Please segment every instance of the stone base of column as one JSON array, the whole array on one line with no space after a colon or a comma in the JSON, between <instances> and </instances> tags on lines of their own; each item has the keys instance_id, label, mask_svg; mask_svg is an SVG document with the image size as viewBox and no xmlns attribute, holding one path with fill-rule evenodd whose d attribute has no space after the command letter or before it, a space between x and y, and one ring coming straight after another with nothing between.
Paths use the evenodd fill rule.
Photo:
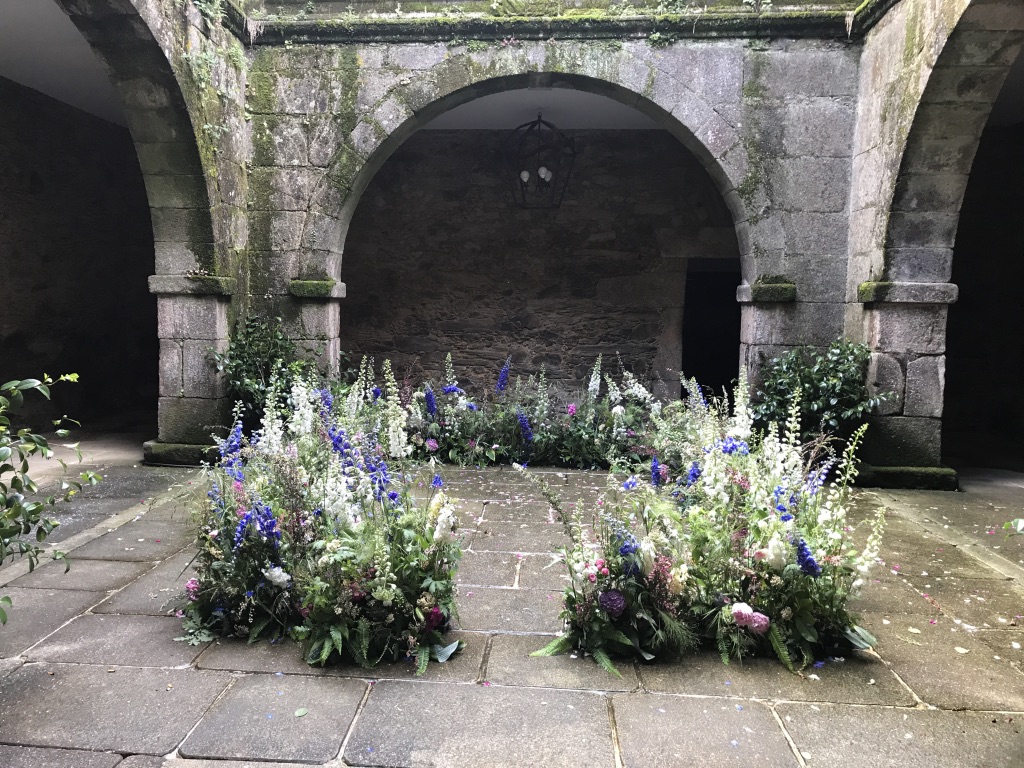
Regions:
<instances>
[{"instance_id":1,"label":"stone base of column","mask_svg":"<svg viewBox=\"0 0 1024 768\"><path fill-rule=\"evenodd\" d=\"M859 487L893 488L925 490L956 491L959 487L957 473L953 468L939 466L928 467L877 466L862 464L858 467L859 473L855 483Z\"/></svg>"},{"instance_id":2,"label":"stone base of column","mask_svg":"<svg viewBox=\"0 0 1024 768\"><path fill-rule=\"evenodd\" d=\"M156 440L152 440L143 443L144 457L144 463L157 466L198 466L204 463L215 463L219 458L219 453L216 446L195 444L167 443Z\"/></svg>"}]
</instances>

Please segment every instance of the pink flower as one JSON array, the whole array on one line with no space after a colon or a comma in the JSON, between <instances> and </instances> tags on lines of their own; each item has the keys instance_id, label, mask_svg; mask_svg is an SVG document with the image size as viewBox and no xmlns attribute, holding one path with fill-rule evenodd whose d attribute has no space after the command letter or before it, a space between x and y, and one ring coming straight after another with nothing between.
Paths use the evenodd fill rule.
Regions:
<instances>
[{"instance_id":1,"label":"pink flower","mask_svg":"<svg viewBox=\"0 0 1024 768\"><path fill-rule=\"evenodd\" d=\"M425 445L428 451L431 452L437 451L439 446L436 440L431 438L425 441Z\"/></svg>"},{"instance_id":2,"label":"pink flower","mask_svg":"<svg viewBox=\"0 0 1024 768\"><path fill-rule=\"evenodd\" d=\"M610 572L608 568L607 569L606 567L601 569L600 573L605 576L608 576Z\"/></svg>"},{"instance_id":3,"label":"pink flower","mask_svg":"<svg viewBox=\"0 0 1024 768\"><path fill-rule=\"evenodd\" d=\"M768 631L770 624L770 619L765 615L759 612L753 612L750 617L748 626L751 631L756 634L763 634Z\"/></svg>"},{"instance_id":4,"label":"pink flower","mask_svg":"<svg viewBox=\"0 0 1024 768\"><path fill-rule=\"evenodd\" d=\"M577 406L575 403L571 403L566 406L567 413L570 417L576 415L577 411Z\"/></svg>"},{"instance_id":5,"label":"pink flower","mask_svg":"<svg viewBox=\"0 0 1024 768\"><path fill-rule=\"evenodd\" d=\"M187 599L191 602L196 602L200 588L199 580L195 578L191 578L186 583L184 588L186 593Z\"/></svg>"},{"instance_id":6,"label":"pink flower","mask_svg":"<svg viewBox=\"0 0 1024 768\"><path fill-rule=\"evenodd\" d=\"M748 626L754 613L753 609L746 603L739 602L734 604L731 609L732 616L735 623L739 626Z\"/></svg>"},{"instance_id":7,"label":"pink flower","mask_svg":"<svg viewBox=\"0 0 1024 768\"><path fill-rule=\"evenodd\" d=\"M592 583L596 582L596 574L589 574L588 578Z\"/></svg>"}]
</instances>

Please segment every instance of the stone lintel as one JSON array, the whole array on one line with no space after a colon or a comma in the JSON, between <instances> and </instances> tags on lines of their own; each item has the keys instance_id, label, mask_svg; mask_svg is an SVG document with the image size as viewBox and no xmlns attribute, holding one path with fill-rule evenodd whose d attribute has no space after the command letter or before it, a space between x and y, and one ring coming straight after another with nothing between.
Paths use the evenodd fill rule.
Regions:
<instances>
[{"instance_id":1,"label":"stone lintel","mask_svg":"<svg viewBox=\"0 0 1024 768\"><path fill-rule=\"evenodd\" d=\"M951 304L956 302L958 297L958 286L951 283L885 282L863 282L858 287L858 300L865 304L881 303L936 304Z\"/></svg>"},{"instance_id":2,"label":"stone lintel","mask_svg":"<svg viewBox=\"0 0 1024 768\"><path fill-rule=\"evenodd\" d=\"M234 294L236 287L236 282L235 278L212 275L151 275L149 279L149 293L165 295L215 295L230 296Z\"/></svg>"}]
</instances>

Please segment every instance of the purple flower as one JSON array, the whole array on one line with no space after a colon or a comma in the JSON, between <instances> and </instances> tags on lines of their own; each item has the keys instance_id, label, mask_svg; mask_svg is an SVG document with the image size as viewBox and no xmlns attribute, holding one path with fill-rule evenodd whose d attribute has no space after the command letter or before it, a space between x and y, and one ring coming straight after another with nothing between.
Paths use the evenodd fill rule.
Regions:
<instances>
[{"instance_id":1,"label":"purple flower","mask_svg":"<svg viewBox=\"0 0 1024 768\"><path fill-rule=\"evenodd\" d=\"M693 461L689 469L687 479L687 486L691 486L701 477L702 471L697 461Z\"/></svg>"},{"instance_id":2,"label":"purple flower","mask_svg":"<svg viewBox=\"0 0 1024 768\"><path fill-rule=\"evenodd\" d=\"M470 402L466 404L466 408L470 411L474 411L474 412L478 410L478 406L475 404Z\"/></svg>"},{"instance_id":3,"label":"purple flower","mask_svg":"<svg viewBox=\"0 0 1024 768\"><path fill-rule=\"evenodd\" d=\"M372 391L372 398L375 403L382 395L382 391L380 387L375 386Z\"/></svg>"},{"instance_id":4,"label":"purple flower","mask_svg":"<svg viewBox=\"0 0 1024 768\"><path fill-rule=\"evenodd\" d=\"M200 590L200 584L197 578L190 578L184 586L187 598L191 602L195 602L198 598L198 594Z\"/></svg>"},{"instance_id":5,"label":"purple flower","mask_svg":"<svg viewBox=\"0 0 1024 768\"><path fill-rule=\"evenodd\" d=\"M442 488L444 484L442 479L439 474L435 474L431 484L432 488Z\"/></svg>"},{"instance_id":6,"label":"purple flower","mask_svg":"<svg viewBox=\"0 0 1024 768\"><path fill-rule=\"evenodd\" d=\"M618 618L624 611L626 607L626 599L622 592L615 590L608 590L600 594L598 601L600 608L614 618Z\"/></svg>"},{"instance_id":7,"label":"purple flower","mask_svg":"<svg viewBox=\"0 0 1024 768\"><path fill-rule=\"evenodd\" d=\"M797 562L802 572L807 575L815 578L821 575L821 567L816 561L811 552L809 547L804 539L800 539L797 545Z\"/></svg>"},{"instance_id":8,"label":"purple flower","mask_svg":"<svg viewBox=\"0 0 1024 768\"><path fill-rule=\"evenodd\" d=\"M656 488L660 486L662 481L661 472L661 468L656 455L652 456L651 469L651 483Z\"/></svg>"},{"instance_id":9,"label":"purple flower","mask_svg":"<svg viewBox=\"0 0 1024 768\"><path fill-rule=\"evenodd\" d=\"M571 403L566 406L567 414L571 417L576 415L577 411L577 406L575 403Z\"/></svg>"},{"instance_id":10,"label":"purple flower","mask_svg":"<svg viewBox=\"0 0 1024 768\"><path fill-rule=\"evenodd\" d=\"M509 354L500 372L495 388L495 392L499 394L504 392L508 385L508 380L512 357Z\"/></svg>"},{"instance_id":11,"label":"purple flower","mask_svg":"<svg viewBox=\"0 0 1024 768\"><path fill-rule=\"evenodd\" d=\"M443 388L443 392L446 394L465 394L464 390L463 390L456 385L448 385Z\"/></svg>"},{"instance_id":12,"label":"purple flower","mask_svg":"<svg viewBox=\"0 0 1024 768\"><path fill-rule=\"evenodd\" d=\"M425 402L427 413L432 417L436 416L437 410L436 397L432 389L428 387L425 393Z\"/></svg>"},{"instance_id":13,"label":"purple flower","mask_svg":"<svg viewBox=\"0 0 1024 768\"><path fill-rule=\"evenodd\" d=\"M768 630L770 626L770 618L764 614L755 611L751 614L748 625L747 625L751 631L756 634L765 634Z\"/></svg>"},{"instance_id":14,"label":"purple flower","mask_svg":"<svg viewBox=\"0 0 1024 768\"><path fill-rule=\"evenodd\" d=\"M438 444L436 440L432 438L425 440L425 446L429 452L434 452L438 450Z\"/></svg>"}]
</instances>

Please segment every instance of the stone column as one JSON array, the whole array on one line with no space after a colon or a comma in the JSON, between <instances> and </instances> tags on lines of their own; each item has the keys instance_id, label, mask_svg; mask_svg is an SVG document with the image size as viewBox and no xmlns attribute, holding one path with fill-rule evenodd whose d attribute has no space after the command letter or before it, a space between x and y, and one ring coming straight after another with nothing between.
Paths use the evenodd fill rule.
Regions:
<instances>
[{"instance_id":1,"label":"stone column","mask_svg":"<svg viewBox=\"0 0 1024 768\"><path fill-rule=\"evenodd\" d=\"M160 341L158 424L158 439L144 444L145 461L157 464L184 464L197 463L209 457L215 435L224 435L229 425L231 409L224 377L216 371L211 352L226 352L229 336L229 310L235 286L235 279L212 276L153 275L149 278L150 291L157 296L158 330Z\"/></svg>"},{"instance_id":2,"label":"stone column","mask_svg":"<svg viewBox=\"0 0 1024 768\"><path fill-rule=\"evenodd\" d=\"M329 376L337 374L340 356L340 300L346 296L346 284L331 279L321 280L290 280L289 291L294 311L286 318L285 330L300 348L304 348L308 354L315 355L321 372Z\"/></svg>"},{"instance_id":3,"label":"stone column","mask_svg":"<svg viewBox=\"0 0 1024 768\"><path fill-rule=\"evenodd\" d=\"M930 470L934 482L925 483L932 488L955 483L955 473L940 469L946 334L947 306L957 300L958 287L948 283L869 282L860 284L858 298L863 304L866 337L873 350L869 384L877 392L892 392L872 421L861 458L883 474L923 476L921 469Z\"/></svg>"}]
</instances>

